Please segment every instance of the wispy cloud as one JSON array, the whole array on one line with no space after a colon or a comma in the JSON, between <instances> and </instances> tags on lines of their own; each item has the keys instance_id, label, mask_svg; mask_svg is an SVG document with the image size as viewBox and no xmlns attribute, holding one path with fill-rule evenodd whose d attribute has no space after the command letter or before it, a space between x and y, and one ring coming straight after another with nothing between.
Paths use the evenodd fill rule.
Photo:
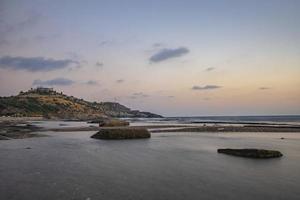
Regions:
<instances>
[{"instance_id":1,"label":"wispy cloud","mask_svg":"<svg viewBox=\"0 0 300 200\"><path fill-rule=\"evenodd\" d=\"M150 62L155 63L167 60L173 58L180 57L190 52L189 49L188 49L184 47L178 47L180 48L171 49L167 49L167 48L159 50L159 51L152 55L149 59Z\"/></svg>"},{"instance_id":2,"label":"wispy cloud","mask_svg":"<svg viewBox=\"0 0 300 200\"><path fill-rule=\"evenodd\" d=\"M204 70L207 71L207 72L215 70L215 67L209 67Z\"/></svg>"},{"instance_id":3,"label":"wispy cloud","mask_svg":"<svg viewBox=\"0 0 300 200\"><path fill-rule=\"evenodd\" d=\"M259 90L268 90L272 88L269 87L260 87Z\"/></svg>"},{"instance_id":4,"label":"wispy cloud","mask_svg":"<svg viewBox=\"0 0 300 200\"><path fill-rule=\"evenodd\" d=\"M3 56L5 57L0 57L0 68L6 69L19 70L24 70L32 72L36 72L41 71L41 72L50 71L66 68L72 64L80 65L79 64L79 62L74 60L68 59L64 59L58 60L50 58L38 57L19 57Z\"/></svg>"},{"instance_id":5,"label":"wispy cloud","mask_svg":"<svg viewBox=\"0 0 300 200\"><path fill-rule=\"evenodd\" d=\"M101 47L108 46L114 44L114 40L104 40L100 42L99 45Z\"/></svg>"},{"instance_id":6,"label":"wispy cloud","mask_svg":"<svg viewBox=\"0 0 300 200\"><path fill-rule=\"evenodd\" d=\"M33 81L33 85L38 86L67 86L71 85L75 83L75 81L69 79L63 78L54 78L56 79L46 80L42 80L38 79Z\"/></svg>"},{"instance_id":7,"label":"wispy cloud","mask_svg":"<svg viewBox=\"0 0 300 200\"><path fill-rule=\"evenodd\" d=\"M116 83L122 83L126 80L122 79L118 79L117 81L116 79Z\"/></svg>"},{"instance_id":8,"label":"wispy cloud","mask_svg":"<svg viewBox=\"0 0 300 200\"><path fill-rule=\"evenodd\" d=\"M213 85L207 85L203 86L194 86L193 85L192 90L212 90L221 88L223 86Z\"/></svg>"},{"instance_id":9,"label":"wispy cloud","mask_svg":"<svg viewBox=\"0 0 300 200\"><path fill-rule=\"evenodd\" d=\"M103 68L104 64L103 62L98 62L100 61L96 62L95 66L100 69Z\"/></svg>"},{"instance_id":10,"label":"wispy cloud","mask_svg":"<svg viewBox=\"0 0 300 200\"><path fill-rule=\"evenodd\" d=\"M37 25L43 17L41 14L34 11L31 12L26 14L28 15L26 16L17 22L13 23L10 21L5 20L5 16L1 16L2 13L0 13L0 38L0 46L10 45L16 41L16 39L11 39L12 37L13 36L29 29L31 29ZM2 11L0 10L0 12L4 12Z\"/></svg>"},{"instance_id":11,"label":"wispy cloud","mask_svg":"<svg viewBox=\"0 0 300 200\"><path fill-rule=\"evenodd\" d=\"M8 40L4 39L0 39L0 47L3 46L9 45L10 43Z\"/></svg>"},{"instance_id":12,"label":"wispy cloud","mask_svg":"<svg viewBox=\"0 0 300 200\"><path fill-rule=\"evenodd\" d=\"M154 43L152 46L155 48L161 47L165 45L162 43Z\"/></svg>"},{"instance_id":13,"label":"wispy cloud","mask_svg":"<svg viewBox=\"0 0 300 200\"><path fill-rule=\"evenodd\" d=\"M92 85L90 86L94 85L98 85L100 84L96 81L94 80L90 80L85 83L88 85Z\"/></svg>"},{"instance_id":14,"label":"wispy cloud","mask_svg":"<svg viewBox=\"0 0 300 200\"><path fill-rule=\"evenodd\" d=\"M13 24L5 23L7 22L2 21L0 28L0 33L4 35L6 35L19 32L24 30L27 29L31 28L37 24L43 17L40 13L35 12L31 12L24 18L18 22Z\"/></svg>"},{"instance_id":15,"label":"wispy cloud","mask_svg":"<svg viewBox=\"0 0 300 200\"><path fill-rule=\"evenodd\" d=\"M37 35L33 38L33 39L39 42L52 40L55 39L59 38L61 35L56 33L57 34L49 34L41 35L43 34Z\"/></svg>"},{"instance_id":16,"label":"wispy cloud","mask_svg":"<svg viewBox=\"0 0 300 200\"><path fill-rule=\"evenodd\" d=\"M142 92L135 92L137 93L133 93L130 97L131 99L146 98L150 96L146 94L145 94Z\"/></svg>"}]
</instances>

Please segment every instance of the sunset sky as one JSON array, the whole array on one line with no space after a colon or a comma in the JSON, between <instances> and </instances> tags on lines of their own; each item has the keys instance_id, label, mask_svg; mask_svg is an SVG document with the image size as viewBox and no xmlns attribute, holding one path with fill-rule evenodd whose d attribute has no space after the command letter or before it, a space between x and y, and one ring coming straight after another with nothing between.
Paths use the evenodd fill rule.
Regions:
<instances>
[{"instance_id":1,"label":"sunset sky","mask_svg":"<svg viewBox=\"0 0 300 200\"><path fill-rule=\"evenodd\" d=\"M37 86L52 87L67 94L93 101L116 101L134 109L149 111L166 116L240 115L300 114L300 0L209 0L205 1L195 0L131 0L84 1L26 0L0 0L0 96L16 95L20 90L24 91Z\"/></svg>"}]
</instances>

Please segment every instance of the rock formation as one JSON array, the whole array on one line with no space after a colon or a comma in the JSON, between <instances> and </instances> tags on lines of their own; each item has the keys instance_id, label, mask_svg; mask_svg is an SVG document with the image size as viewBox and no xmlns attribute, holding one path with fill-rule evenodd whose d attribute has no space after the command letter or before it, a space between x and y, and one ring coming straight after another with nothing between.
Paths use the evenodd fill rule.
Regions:
<instances>
[{"instance_id":1,"label":"rock formation","mask_svg":"<svg viewBox=\"0 0 300 200\"><path fill-rule=\"evenodd\" d=\"M92 136L91 137L91 138L100 139L105 139L109 140L118 139L133 139L150 138L151 136L151 135L147 129L143 128L107 128L101 130L97 133Z\"/></svg>"},{"instance_id":2,"label":"rock formation","mask_svg":"<svg viewBox=\"0 0 300 200\"><path fill-rule=\"evenodd\" d=\"M42 117L52 119L84 120L91 120L106 117L152 117L162 117L162 116L147 112L142 112L130 109L118 103L112 102L91 102L71 96L68 96L60 92L57 92L51 88L39 88L35 89L32 89L26 92L21 92L16 96L4 97L0 97L0 116L27 117Z\"/></svg>"},{"instance_id":3,"label":"rock formation","mask_svg":"<svg viewBox=\"0 0 300 200\"><path fill-rule=\"evenodd\" d=\"M222 153L230 155L243 157L256 158L274 158L283 156L281 152L273 150L257 149L218 149L218 153Z\"/></svg>"}]
</instances>

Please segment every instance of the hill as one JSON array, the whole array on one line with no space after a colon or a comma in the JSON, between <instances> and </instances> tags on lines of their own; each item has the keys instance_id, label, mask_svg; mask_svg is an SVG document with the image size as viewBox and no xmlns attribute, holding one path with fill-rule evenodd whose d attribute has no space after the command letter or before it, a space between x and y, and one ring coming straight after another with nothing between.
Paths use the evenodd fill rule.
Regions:
<instances>
[{"instance_id":1,"label":"hill","mask_svg":"<svg viewBox=\"0 0 300 200\"><path fill-rule=\"evenodd\" d=\"M21 91L17 96L4 97L0 97L0 116L7 116L30 117L42 117L52 119L86 120L95 119L103 117L144 117L146 118L163 117L149 112L141 112L137 110L132 110L118 103L114 102L91 102L71 96L67 96L61 92L57 92L51 88L37 88L24 92Z\"/></svg>"}]
</instances>

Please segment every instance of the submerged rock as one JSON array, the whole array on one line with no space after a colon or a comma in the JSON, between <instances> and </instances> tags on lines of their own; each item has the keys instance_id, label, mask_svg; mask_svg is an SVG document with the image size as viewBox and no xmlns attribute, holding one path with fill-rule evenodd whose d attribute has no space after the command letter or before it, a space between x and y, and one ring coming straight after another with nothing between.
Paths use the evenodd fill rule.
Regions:
<instances>
[{"instance_id":1,"label":"submerged rock","mask_svg":"<svg viewBox=\"0 0 300 200\"><path fill-rule=\"evenodd\" d=\"M229 149L218 149L218 153L222 153L230 155L243 157L256 158L274 158L283 156L281 152L273 150L257 149L231 149L227 148Z\"/></svg>"},{"instance_id":2,"label":"submerged rock","mask_svg":"<svg viewBox=\"0 0 300 200\"><path fill-rule=\"evenodd\" d=\"M100 139L133 139L150 138L151 136L151 135L147 129L143 128L111 128L109 129L103 129L91 136L91 138Z\"/></svg>"},{"instance_id":3,"label":"submerged rock","mask_svg":"<svg viewBox=\"0 0 300 200\"><path fill-rule=\"evenodd\" d=\"M0 122L0 140L19 139L29 138L34 137L39 137L43 136L43 135L36 132L42 130L43 129L34 125L29 124L29 125L23 122L15 121L3 121L5 122Z\"/></svg>"},{"instance_id":4,"label":"submerged rock","mask_svg":"<svg viewBox=\"0 0 300 200\"><path fill-rule=\"evenodd\" d=\"M5 136L0 135L0 140L8 140L11 139Z\"/></svg>"}]
</instances>

